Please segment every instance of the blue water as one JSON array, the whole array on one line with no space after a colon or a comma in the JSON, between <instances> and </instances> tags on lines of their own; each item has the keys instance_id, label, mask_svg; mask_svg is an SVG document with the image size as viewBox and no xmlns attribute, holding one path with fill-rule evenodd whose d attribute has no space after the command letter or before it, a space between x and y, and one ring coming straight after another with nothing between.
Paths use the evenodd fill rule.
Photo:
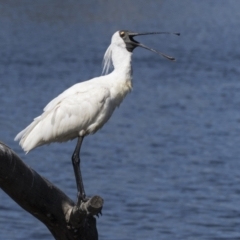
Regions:
<instances>
[{"instance_id":1,"label":"blue water","mask_svg":"<svg viewBox=\"0 0 240 240\"><path fill-rule=\"evenodd\" d=\"M14 140L15 135L41 113L43 108L50 100L75 83L100 75L102 68L101 64L103 55L109 44L111 36L116 30L125 29L136 31L164 31L181 32L181 36L143 36L136 39L147 45L177 58L174 63L143 49L135 49L133 57L134 81L134 90L125 100L106 125L96 134L85 139L82 148L82 169L86 191L89 196L98 194L104 198L103 216L97 220L99 238L106 240L158 240L181 239L185 240L204 239L229 240L240 239L240 93L240 1L236 0L201 1L175 0L155 1L124 0L118 1L76 1L50 0L34 1L26 0L22 1L0 1L0 140L10 146L26 163L60 188L72 199L76 199L76 187L70 157L77 141L40 147L26 155ZM0 191L0 239L53 239L46 227L40 222L23 210L2 191Z\"/></svg>"}]
</instances>

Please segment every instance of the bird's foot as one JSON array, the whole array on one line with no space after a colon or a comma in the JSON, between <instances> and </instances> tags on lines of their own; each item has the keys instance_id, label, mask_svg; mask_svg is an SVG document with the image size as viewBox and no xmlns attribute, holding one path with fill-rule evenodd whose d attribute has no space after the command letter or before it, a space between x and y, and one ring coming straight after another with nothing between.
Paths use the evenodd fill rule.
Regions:
<instances>
[{"instance_id":1,"label":"bird's foot","mask_svg":"<svg viewBox=\"0 0 240 240\"><path fill-rule=\"evenodd\" d=\"M81 203L83 203L87 202L90 198L86 197L86 195L84 194L82 195L78 195L77 200L77 204L76 202L77 207L80 207Z\"/></svg>"},{"instance_id":2,"label":"bird's foot","mask_svg":"<svg viewBox=\"0 0 240 240\"><path fill-rule=\"evenodd\" d=\"M82 197L80 201L82 202L86 202L91 198L84 196L83 199Z\"/></svg>"},{"instance_id":3,"label":"bird's foot","mask_svg":"<svg viewBox=\"0 0 240 240\"><path fill-rule=\"evenodd\" d=\"M96 196L89 198L85 196L79 196L78 200L76 204L77 209L81 209L84 205L86 207L83 207L88 209L88 213L92 214L90 215L94 215L98 217L100 216L98 215L102 215L102 208L103 200L98 196Z\"/></svg>"}]
</instances>

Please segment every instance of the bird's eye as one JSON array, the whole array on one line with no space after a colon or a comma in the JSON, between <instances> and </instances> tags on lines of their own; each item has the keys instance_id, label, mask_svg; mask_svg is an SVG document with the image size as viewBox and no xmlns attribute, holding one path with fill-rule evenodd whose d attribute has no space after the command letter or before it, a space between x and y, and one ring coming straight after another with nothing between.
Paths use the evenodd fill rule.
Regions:
<instances>
[{"instance_id":1,"label":"bird's eye","mask_svg":"<svg viewBox=\"0 0 240 240\"><path fill-rule=\"evenodd\" d=\"M121 37L124 37L125 36L125 32L123 31L121 31L120 34Z\"/></svg>"}]
</instances>

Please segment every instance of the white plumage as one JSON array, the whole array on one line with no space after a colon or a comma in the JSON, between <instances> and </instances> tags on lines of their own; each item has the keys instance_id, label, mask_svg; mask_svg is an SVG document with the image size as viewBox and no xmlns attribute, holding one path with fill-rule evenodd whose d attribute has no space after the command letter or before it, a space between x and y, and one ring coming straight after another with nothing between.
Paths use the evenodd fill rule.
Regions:
<instances>
[{"instance_id":1,"label":"white plumage","mask_svg":"<svg viewBox=\"0 0 240 240\"><path fill-rule=\"evenodd\" d=\"M132 88L131 82L132 78L131 69L131 52L127 51L124 41L119 37L119 33L117 31L112 38L111 44L107 50L104 59L104 71L109 69L111 61L114 67L114 71L106 76L102 76L83 82L75 84L51 101L44 109L44 111L41 116L35 118L33 122L16 136L15 140L20 140L20 144L24 151L27 152L39 146L53 142L63 142L82 136L94 133L104 125L111 116L115 108L120 105L120 104L126 95Z\"/></svg>"},{"instance_id":2,"label":"white plumage","mask_svg":"<svg viewBox=\"0 0 240 240\"><path fill-rule=\"evenodd\" d=\"M80 206L81 201L84 201L86 196L84 189L80 168L80 151L82 143L84 137L97 131L106 123L111 116L115 108L119 106L125 97L132 89L132 74L131 61L132 51L138 46L149 50L159 54L171 60L175 59L153 49L149 48L133 39L134 35L161 34L159 33L134 33L127 31L117 31L112 37L111 43L104 56L104 62L103 73L107 73L113 65L114 70L109 74L105 76L101 76L87 81L75 84L54 99L44 108L44 112L39 116L28 126L17 135L15 140L20 140L20 144L24 151L28 152L39 146L53 142L64 142L78 137L78 141L72 157L72 161L78 190L78 195L77 206Z\"/></svg>"}]
</instances>

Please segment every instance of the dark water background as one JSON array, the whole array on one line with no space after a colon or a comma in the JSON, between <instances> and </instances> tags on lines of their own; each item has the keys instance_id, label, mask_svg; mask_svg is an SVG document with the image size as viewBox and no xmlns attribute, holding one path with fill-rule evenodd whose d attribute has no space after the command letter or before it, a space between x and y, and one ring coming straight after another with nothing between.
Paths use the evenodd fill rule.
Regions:
<instances>
[{"instance_id":1,"label":"dark water background","mask_svg":"<svg viewBox=\"0 0 240 240\"><path fill-rule=\"evenodd\" d=\"M127 0L115 1L99 0L83 1L43 0L35 1L0 0L0 140L7 144L29 165L56 185L75 200L76 194L76 187L70 158L76 142L72 142L41 147L25 155L17 143L13 141L15 135L41 113L44 106L54 97L75 83L100 75L102 58L113 33L121 28L136 31L170 31L181 32L181 37L171 36L143 36L137 40L175 57L177 61L173 63L143 49L135 49L133 58L134 80L134 90L126 99L103 129L96 134L85 138L82 149L82 167L86 191L89 196L97 194L105 199L103 215L98 221L99 238L103 240L159 240L225 239L229 240L240 239L240 45L240 0L210 0L175 0L155 1ZM53 239L45 226L23 210L4 193L0 190L0 239Z\"/></svg>"}]
</instances>

